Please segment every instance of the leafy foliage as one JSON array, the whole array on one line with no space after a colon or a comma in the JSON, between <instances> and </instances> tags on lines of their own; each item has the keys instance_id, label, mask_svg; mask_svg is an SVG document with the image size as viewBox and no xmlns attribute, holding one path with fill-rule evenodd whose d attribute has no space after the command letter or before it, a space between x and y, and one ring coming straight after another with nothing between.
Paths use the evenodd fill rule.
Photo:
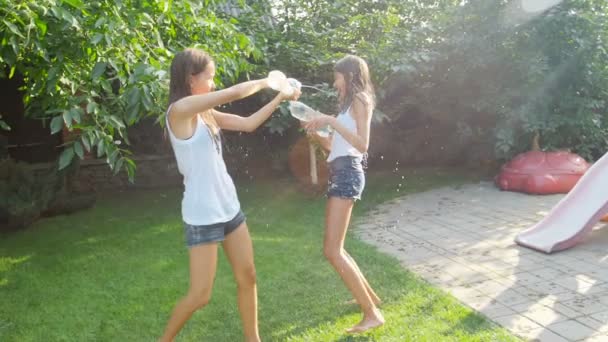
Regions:
<instances>
[{"instance_id":1,"label":"leafy foliage","mask_svg":"<svg viewBox=\"0 0 608 342\"><path fill-rule=\"evenodd\" d=\"M186 47L195 45L211 53L218 64L218 74L227 80L233 80L250 69L247 59L254 50L249 38L236 30L233 21L222 19L215 14L216 1L127 0L121 1L44 0L40 1L22 1L0 0L0 9L3 13L0 28L1 35L0 62L6 67L6 71L0 71L0 77L13 77L17 71L24 76L25 103L28 116L47 119L52 134L65 129L76 132L78 139L68 142L59 160L59 168L67 167L75 156L82 158L86 151L96 150L98 157L105 156L109 165L117 172L124 168L132 176L136 166L129 157L127 127L150 115L159 116L166 107L169 63L174 53Z\"/></svg>"},{"instance_id":2,"label":"leafy foliage","mask_svg":"<svg viewBox=\"0 0 608 342\"><path fill-rule=\"evenodd\" d=\"M245 78L252 73L263 75L270 69L279 69L307 84L331 84L333 62L348 52L368 59L379 97L379 110L395 120L414 111L451 125L462 134L480 136L486 145L494 145L497 158L507 158L528 148L532 137L539 132L542 146L548 149L570 148L588 158L598 157L608 149L608 113L607 20L608 6L605 1L563 0L552 7L530 12L523 7L534 1L435 0L407 1L378 0L184 1L156 0L134 1L30 0L22 1L0 0L1 20L0 62L5 66L0 77L11 77L17 72L24 76L27 111L29 115L45 119L51 131L72 130L78 138L67 143L59 162L61 168L92 149L105 158L114 170L126 169L131 176L136 168L131 159L126 128L149 115L161 118L166 106L167 72L172 54L188 46L197 45L210 52L217 61L219 83ZM283 109L268 124L270 132L283 134L296 124ZM335 102L305 89L304 101L320 109ZM7 128L0 117L0 128Z\"/></svg>"},{"instance_id":3,"label":"leafy foliage","mask_svg":"<svg viewBox=\"0 0 608 342\"><path fill-rule=\"evenodd\" d=\"M422 1L414 2L392 1L303 1L285 0L274 3L274 27L256 25L257 35L265 37L265 46L260 46L271 65L296 74L306 82L330 81L333 61L347 53L357 54L369 60L380 97L380 109L393 118L408 114L412 108L440 121L449 122L461 132L484 137L486 144L494 144L497 158L506 158L529 148L533 136L540 132L542 145L548 149L570 148L591 160L608 150L607 129L608 118L606 103L608 93L606 56L608 35L606 15L608 5L603 1L564 0L551 7L533 10L527 9L533 1Z\"/></svg>"}]
</instances>

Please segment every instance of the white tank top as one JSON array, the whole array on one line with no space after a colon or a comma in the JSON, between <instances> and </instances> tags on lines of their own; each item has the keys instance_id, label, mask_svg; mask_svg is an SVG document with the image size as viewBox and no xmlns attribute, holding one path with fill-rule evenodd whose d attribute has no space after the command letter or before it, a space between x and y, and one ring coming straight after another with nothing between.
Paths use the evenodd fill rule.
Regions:
<instances>
[{"instance_id":1,"label":"white tank top","mask_svg":"<svg viewBox=\"0 0 608 342\"><path fill-rule=\"evenodd\" d=\"M342 156L349 156L362 157L363 155L360 151L355 148L336 131L335 131L333 135L330 152L327 161L330 162L335 159ZM350 113L350 106L347 110L337 116L337 121L344 126L350 131L357 134L357 127L356 122Z\"/></svg>"},{"instance_id":2,"label":"white tank top","mask_svg":"<svg viewBox=\"0 0 608 342\"><path fill-rule=\"evenodd\" d=\"M182 207L182 218L185 223L192 225L204 225L227 222L234 218L240 210L240 206L235 187L231 178L227 171L222 155L221 144L219 137L213 138L212 131L204 122L201 117L197 115L197 123L194 135L188 139L183 140L175 137L170 127L167 111L167 123L171 144L176 158L179 171L183 176L185 189L183 194Z\"/></svg>"}]
</instances>

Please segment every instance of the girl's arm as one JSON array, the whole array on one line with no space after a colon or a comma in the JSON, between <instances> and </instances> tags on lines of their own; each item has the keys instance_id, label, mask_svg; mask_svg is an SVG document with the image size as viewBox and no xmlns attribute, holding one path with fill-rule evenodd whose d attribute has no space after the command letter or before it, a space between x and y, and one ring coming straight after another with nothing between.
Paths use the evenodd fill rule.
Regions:
<instances>
[{"instance_id":1,"label":"girl's arm","mask_svg":"<svg viewBox=\"0 0 608 342\"><path fill-rule=\"evenodd\" d=\"M225 113L215 110L212 112L217 123L221 129L229 130L233 131L252 132L256 130L260 126L268 119L280 104L283 100L295 100L300 96L300 91L296 90L292 96L288 96L280 93L272 100L259 110L253 114L247 117L244 117L237 115Z\"/></svg>"},{"instance_id":2,"label":"girl's arm","mask_svg":"<svg viewBox=\"0 0 608 342\"><path fill-rule=\"evenodd\" d=\"M269 86L266 78L241 83L225 89L204 94L187 96L177 101L171 105L170 112L170 119L180 121L190 119L199 113L204 112L217 106L247 97Z\"/></svg>"}]
</instances>

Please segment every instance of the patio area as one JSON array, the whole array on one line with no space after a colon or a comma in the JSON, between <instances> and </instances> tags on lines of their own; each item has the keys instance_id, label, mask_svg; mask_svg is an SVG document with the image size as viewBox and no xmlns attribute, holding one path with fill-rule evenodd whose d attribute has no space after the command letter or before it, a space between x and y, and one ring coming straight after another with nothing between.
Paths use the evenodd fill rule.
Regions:
<instances>
[{"instance_id":1,"label":"patio area","mask_svg":"<svg viewBox=\"0 0 608 342\"><path fill-rule=\"evenodd\" d=\"M500 191L487 181L456 188L444 188L401 198L382 205L371 215L356 223L355 232L360 239L378 247L382 252L395 256L404 267L456 297L463 303L480 312L524 339L540 341L608 341L608 234L600 223L584 242L566 251L548 255L515 245L514 238L517 234L537 222L561 199L562 195L536 196Z\"/></svg>"}]
</instances>

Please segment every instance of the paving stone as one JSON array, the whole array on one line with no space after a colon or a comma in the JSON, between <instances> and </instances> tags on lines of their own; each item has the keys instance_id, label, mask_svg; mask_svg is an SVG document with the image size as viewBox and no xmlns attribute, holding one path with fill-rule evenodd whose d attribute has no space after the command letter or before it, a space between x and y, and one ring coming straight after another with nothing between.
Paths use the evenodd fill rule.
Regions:
<instances>
[{"instance_id":1,"label":"paving stone","mask_svg":"<svg viewBox=\"0 0 608 342\"><path fill-rule=\"evenodd\" d=\"M549 255L513 244L515 236L544 217L563 195L535 196L497 190L491 183L482 182L458 188L442 188L400 198L378 207L373 214L354 223L354 231L358 238L377 247L381 251L397 258L403 266L432 284L452 294L460 301L490 318L523 338L538 341L576 341L580 340L599 341L605 340L608 327L608 236L599 226L594 229L587 241L569 250Z\"/></svg>"},{"instance_id":2,"label":"paving stone","mask_svg":"<svg viewBox=\"0 0 608 342\"><path fill-rule=\"evenodd\" d=\"M597 333L592 329L581 323L574 320L565 321L556 323L546 326L550 330L565 338L576 341L587 338L592 336Z\"/></svg>"}]
</instances>

